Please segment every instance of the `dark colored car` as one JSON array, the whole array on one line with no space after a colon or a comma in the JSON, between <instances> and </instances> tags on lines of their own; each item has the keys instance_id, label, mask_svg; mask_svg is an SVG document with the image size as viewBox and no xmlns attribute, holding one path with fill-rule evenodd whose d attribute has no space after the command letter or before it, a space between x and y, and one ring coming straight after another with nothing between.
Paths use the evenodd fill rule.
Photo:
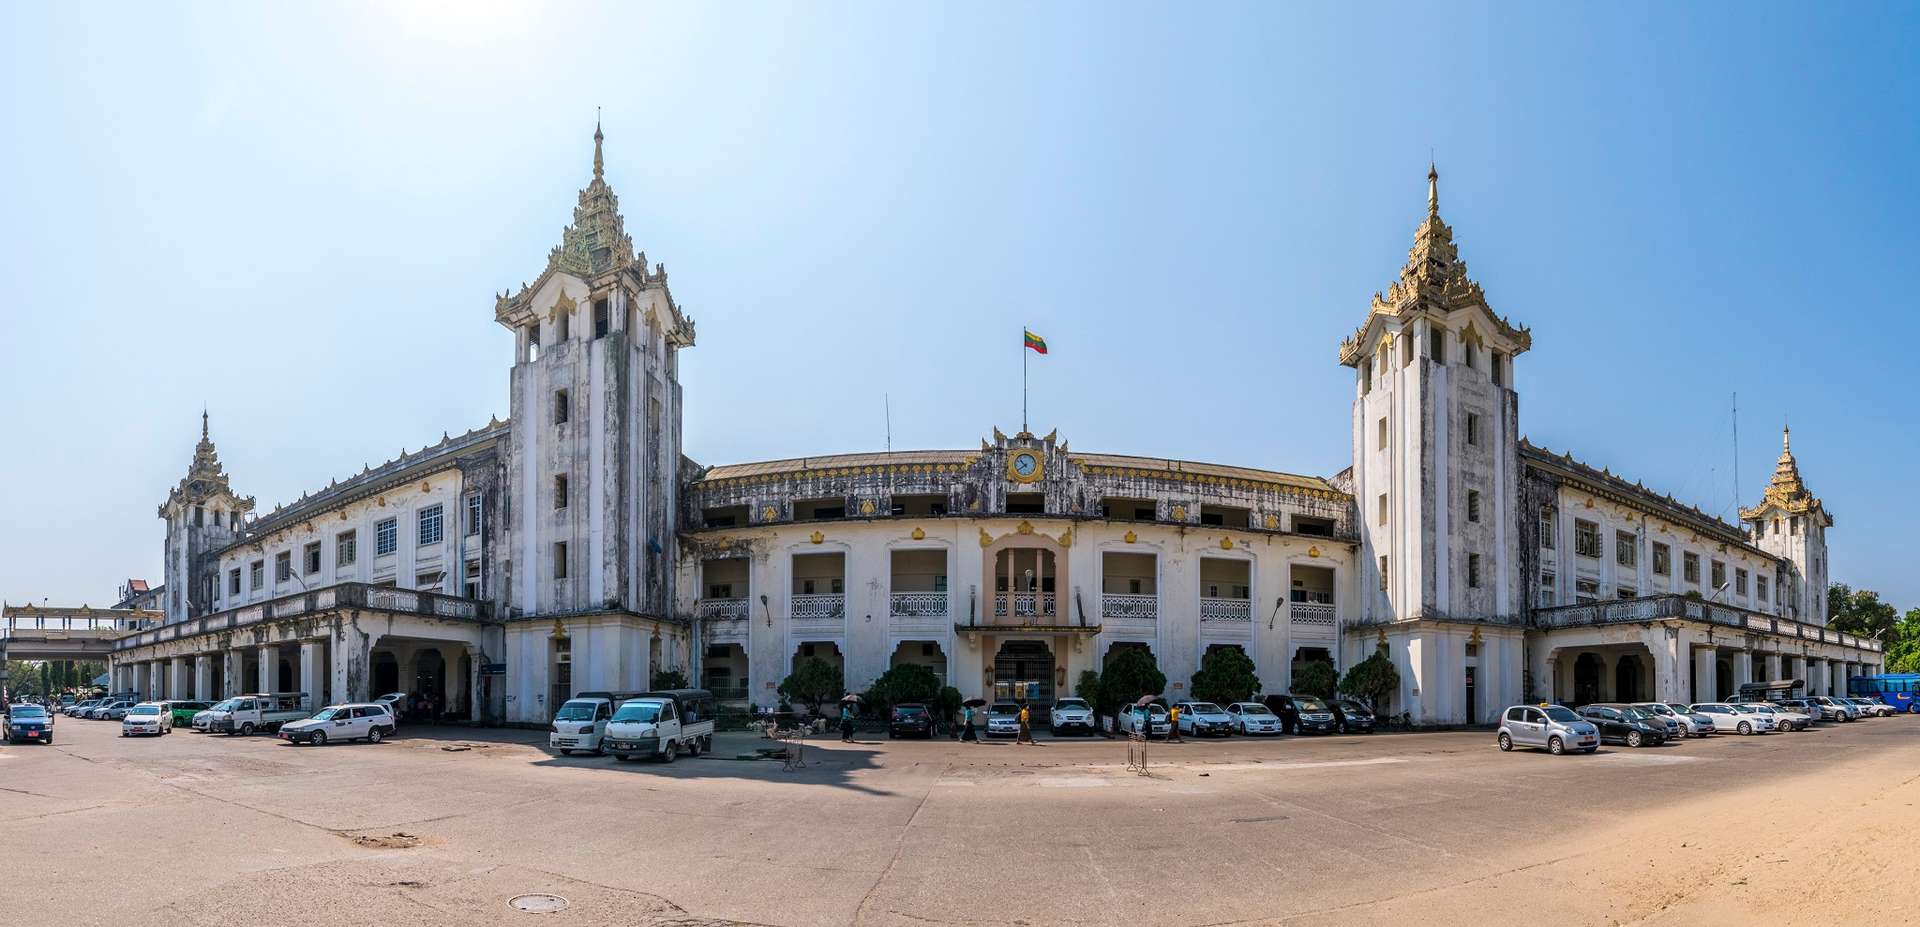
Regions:
<instances>
[{"instance_id":1,"label":"dark colored car","mask_svg":"<svg viewBox=\"0 0 1920 927\"><path fill-rule=\"evenodd\" d=\"M1309 733L1332 733L1338 730L1333 710L1322 700L1312 695L1267 695L1262 701L1272 711L1281 718L1286 734Z\"/></svg>"},{"instance_id":2,"label":"dark colored car","mask_svg":"<svg viewBox=\"0 0 1920 927\"><path fill-rule=\"evenodd\" d=\"M42 706L27 704L19 704L9 707L4 724L5 740L10 743L33 742L51 744L53 720Z\"/></svg>"},{"instance_id":3,"label":"dark colored car","mask_svg":"<svg viewBox=\"0 0 1920 927\"><path fill-rule=\"evenodd\" d=\"M1373 733L1375 724L1375 717L1371 710L1362 703L1350 698L1338 698L1331 701L1330 706L1334 715L1337 729L1343 733Z\"/></svg>"},{"instance_id":4,"label":"dark colored car","mask_svg":"<svg viewBox=\"0 0 1920 927\"><path fill-rule=\"evenodd\" d=\"M1597 728L1602 743L1621 743L1631 747L1658 746L1667 741L1667 728L1663 721L1653 718L1645 711L1628 705L1609 703L1596 703L1579 708L1578 713Z\"/></svg>"},{"instance_id":5,"label":"dark colored car","mask_svg":"<svg viewBox=\"0 0 1920 927\"><path fill-rule=\"evenodd\" d=\"M933 737L934 730L933 715L926 705L918 703L902 703L894 706L890 715L888 733L890 739L904 736Z\"/></svg>"}]
</instances>

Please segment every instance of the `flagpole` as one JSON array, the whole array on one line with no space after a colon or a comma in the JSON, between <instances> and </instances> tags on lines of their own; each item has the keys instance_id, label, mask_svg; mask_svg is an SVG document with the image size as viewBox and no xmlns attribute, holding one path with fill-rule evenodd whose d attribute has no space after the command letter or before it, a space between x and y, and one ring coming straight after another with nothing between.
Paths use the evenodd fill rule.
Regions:
<instances>
[{"instance_id":1,"label":"flagpole","mask_svg":"<svg viewBox=\"0 0 1920 927\"><path fill-rule=\"evenodd\" d=\"M1021 434L1028 433L1027 381L1027 369L1029 349L1026 345L1026 330L1023 325L1023 333L1021 347L1021 355L1023 359L1022 368L1023 377L1022 382L1022 423Z\"/></svg>"}]
</instances>

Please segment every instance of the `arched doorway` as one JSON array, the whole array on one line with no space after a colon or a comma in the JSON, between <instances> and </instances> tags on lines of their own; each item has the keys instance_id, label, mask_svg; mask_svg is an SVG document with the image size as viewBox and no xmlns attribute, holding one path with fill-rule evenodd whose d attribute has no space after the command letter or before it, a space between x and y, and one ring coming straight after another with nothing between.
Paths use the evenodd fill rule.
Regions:
<instances>
[{"instance_id":1,"label":"arched doorway","mask_svg":"<svg viewBox=\"0 0 1920 927\"><path fill-rule=\"evenodd\" d=\"M1716 661L1716 680L1717 684L1715 692L1711 694L1711 698L1716 701L1729 696L1734 690L1732 662L1722 659Z\"/></svg>"},{"instance_id":2,"label":"arched doorway","mask_svg":"<svg viewBox=\"0 0 1920 927\"><path fill-rule=\"evenodd\" d=\"M413 663L413 684L412 691L429 700L436 715L448 708L446 685L446 661L438 648L427 648L415 652Z\"/></svg>"},{"instance_id":3,"label":"arched doorway","mask_svg":"<svg viewBox=\"0 0 1920 927\"><path fill-rule=\"evenodd\" d=\"M1582 705L1599 701L1599 690L1602 667L1602 660L1598 655L1590 652L1584 652L1579 655L1574 663L1573 704Z\"/></svg>"},{"instance_id":4,"label":"arched doorway","mask_svg":"<svg viewBox=\"0 0 1920 927\"><path fill-rule=\"evenodd\" d=\"M372 684L370 695L375 697L400 690L399 666L396 657L389 651L376 651L370 657L370 677Z\"/></svg>"},{"instance_id":5,"label":"arched doorway","mask_svg":"<svg viewBox=\"0 0 1920 927\"><path fill-rule=\"evenodd\" d=\"M1614 701L1631 703L1643 700L1640 688L1640 675L1639 658L1630 654L1621 656L1615 668L1614 691Z\"/></svg>"},{"instance_id":6,"label":"arched doorway","mask_svg":"<svg viewBox=\"0 0 1920 927\"><path fill-rule=\"evenodd\" d=\"M1045 642L1034 640L1013 640L1002 643L994 659L994 680L992 700L997 701L1023 701L1040 708L1051 707L1055 692L1055 658Z\"/></svg>"}]
</instances>

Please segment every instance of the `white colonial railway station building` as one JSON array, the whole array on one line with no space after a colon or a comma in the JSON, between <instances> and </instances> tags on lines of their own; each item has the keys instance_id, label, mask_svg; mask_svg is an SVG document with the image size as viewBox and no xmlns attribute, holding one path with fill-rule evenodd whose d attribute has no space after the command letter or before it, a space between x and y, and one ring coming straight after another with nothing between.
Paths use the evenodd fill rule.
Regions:
<instances>
[{"instance_id":1,"label":"white colonial railway station building","mask_svg":"<svg viewBox=\"0 0 1920 927\"><path fill-rule=\"evenodd\" d=\"M1323 659L1343 668L1385 647L1403 681L1388 710L1427 723L1479 723L1521 698L1702 700L1724 697L1748 680L1802 678L1812 692L1839 692L1849 674L1878 671L1880 646L1826 628L1826 531L1833 523L1785 447L1764 498L1734 525L1521 438L1516 390L1532 334L1495 313L1459 258L1430 173L1428 208L1405 267L1337 355L1355 374L1351 468L1327 479L1259 468L1080 452L1055 435L992 433L972 449L853 454L704 467L682 454L678 352L695 344L693 323L625 232L595 134L593 177L538 279L496 300L495 320L513 332L511 416L346 478L263 515L231 489L205 425L189 471L159 510L166 524L164 621L119 639L112 661L116 687L156 697L209 698L246 691L305 691L316 705L398 691L429 693L459 717L538 725L573 691L646 689L657 672L675 669L725 698L766 707L798 659L839 663L852 690L899 663L923 663L967 696L1052 698L1123 649L1150 651L1178 697L1211 648L1243 648L1270 693L1287 690L1296 662Z\"/></svg>"}]
</instances>

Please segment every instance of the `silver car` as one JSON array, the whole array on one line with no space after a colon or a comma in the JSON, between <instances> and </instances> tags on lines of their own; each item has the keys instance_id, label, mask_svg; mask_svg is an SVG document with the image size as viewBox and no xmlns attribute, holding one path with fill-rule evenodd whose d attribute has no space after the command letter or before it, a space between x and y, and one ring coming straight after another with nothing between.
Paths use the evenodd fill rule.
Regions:
<instances>
[{"instance_id":1,"label":"silver car","mask_svg":"<svg viewBox=\"0 0 1920 927\"><path fill-rule=\"evenodd\" d=\"M1513 706L1504 711L1496 741L1502 751L1510 751L1516 746L1543 748L1556 756L1571 751L1593 753L1599 748L1599 733L1597 727L1564 706L1547 704L1536 706Z\"/></svg>"},{"instance_id":2,"label":"silver car","mask_svg":"<svg viewBox=\"0 0 1920 927\"><path fill-rule=\"evenodd\" d=\"M1703 737L1714 732L1714 726L1711 719L1704 715L1692 713L1687 706L1655 702L1634 703L1634 706L1669 722L1669 729L1672 737L1676 739L1683 737Z\"/></svg>"}]
</instances>

